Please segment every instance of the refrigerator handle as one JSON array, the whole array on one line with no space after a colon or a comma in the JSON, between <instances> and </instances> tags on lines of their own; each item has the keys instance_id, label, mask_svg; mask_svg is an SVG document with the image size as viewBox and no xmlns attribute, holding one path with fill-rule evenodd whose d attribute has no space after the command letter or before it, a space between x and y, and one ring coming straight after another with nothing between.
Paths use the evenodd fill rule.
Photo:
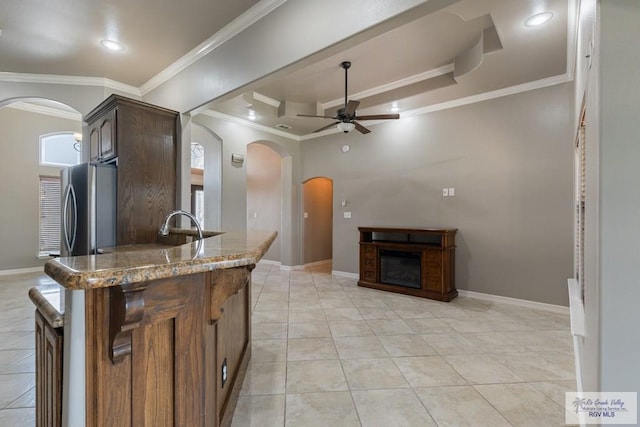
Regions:
<instances>
[{"instance_id":1,"label":"refrigerator handle","mask_svg":"<svg viewBox=\"0 0 640 427\"><path fill-rule=\"evenodd\" d=\"M63 213L62 224L65 243L69 256L73 255L72 254L72 249L75 244L76 235L77 231L77 200L73 186L68 186L67 189L63 205ZM68 225L69 203L70 199L73 204L72 210L73 214L73 227L72 232L70 237L67 225Z\"/></svg>"}]
</instances>

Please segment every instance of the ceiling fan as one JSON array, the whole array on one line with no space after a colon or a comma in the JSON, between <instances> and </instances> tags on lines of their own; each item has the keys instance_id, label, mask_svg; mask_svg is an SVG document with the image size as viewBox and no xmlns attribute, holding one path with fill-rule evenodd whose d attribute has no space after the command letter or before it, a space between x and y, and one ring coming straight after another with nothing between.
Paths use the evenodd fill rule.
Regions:
<instances>
[{"instance_id":1,"label":"ceiling fan","mask_svg":"<svg viewBox=\"0 0 640 427\"><path fill-rule=\"evenodd\" d=\"M340 65L345 71L345 97L344 106L338 110L336 116L326 116L314 115L296 114L300 117L309 117L333 119L337 121L316 130L312 133L316 133L330 128L335 125L346 134L354 128L363 134L367 134L371 131L356 121L371 120L394 119L399 119L399 114L386 114L358 116L356 110L361 102L347 99L348 79L348 70L352 63L348 61L344 61Z\"/></svg>"}]
</instances>

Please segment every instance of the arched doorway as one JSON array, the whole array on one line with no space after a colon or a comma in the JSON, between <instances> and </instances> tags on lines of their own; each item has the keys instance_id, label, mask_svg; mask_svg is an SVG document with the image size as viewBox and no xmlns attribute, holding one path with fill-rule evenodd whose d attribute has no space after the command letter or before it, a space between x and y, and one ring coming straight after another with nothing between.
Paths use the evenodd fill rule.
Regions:
<instances>
[{"instance_id":1,"label":"arched doorway","mask_svg":"<svg viewBox=\"0 0 640 427\"><path fill-rule=\"evenodd\" d=\"M303 184L304 220L304 257L303 264L307 267L330 264L332 260L332 253L333 243L332 239L333 231L333 183L332 179L324 177L317 177L308 180Z\"/></svg>"},{"instance_id":2,"label":"arched doorway","mask_svg":"<svg viewBox=\"0 0 640 427\"><path fill-rule=\"evenodd\" d=\"M201 176L194 173L192 164L192 192L198 191L197 185L201 186L202 191L203 227L209 230L220 230L221 226L222 160L222 139L217 135L205 127L196 123L192 123L191 134L191 138L192 144L198 144L202 149ZM195 215L194 207L194 203L192 203L192 211ZM192 202L197 202L197 200L192 200ZM192 158L194 153L192 149Z\"/></svg>"},{"instance_id":3,"label":"arched doorway","mask_svg":"<svg viewBox=\"0 0 640 427\"><path fill-rule=\"evenodd\" d=\"M247 218L247 230L275 230L282 237L283 184L282 157L276 150L261 142L254 142L247 145L246 170ZM269 261L281 263L282 238L277 238L262 259Z\"/></svg>"},{"instance_id":4,"label":"arched doorway","mask_svg":"<svg viewBox=\"0 0 640 427\"><path fill-rule=\"evenodd\" d=\"M3 155L3 166L0 170L0 190L6 203L12 209L7 209L2 218L2 237L4 241L13 243L0 248L0 271L11 271L36 269L40 272L44 263L49 259L48 254L55 252L56 238L59 234L59 184L60 170L64 167L58 156L48 159L47 151L57 155L54 140L51 145L45 143L49 136L62 135L71 136L73 146L73 134L80 134L82 130L81 114L75 108L50 99L31 97L16 97L9 99L0 99L0 145ZM53 218L57 212L58 219Z\"/></svg>"}]
</instances>

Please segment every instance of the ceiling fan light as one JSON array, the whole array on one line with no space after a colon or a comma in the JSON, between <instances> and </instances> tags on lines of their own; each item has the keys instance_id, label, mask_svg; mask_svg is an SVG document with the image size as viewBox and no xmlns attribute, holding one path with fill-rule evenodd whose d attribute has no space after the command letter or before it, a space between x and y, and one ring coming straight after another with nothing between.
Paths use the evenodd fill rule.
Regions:
<instances>
[{"instance_id":1,"label":"ceiling fan light","mask_svg":"<svg viewBox=\"0 0 640 427\"><path fill-rule=\"evenodd\" d=\"M347 122L340 122L337 126L338 129L345 133L347 133L351 131L355 128L355 125L353 123Z\"/></svg>"}]
</instances>

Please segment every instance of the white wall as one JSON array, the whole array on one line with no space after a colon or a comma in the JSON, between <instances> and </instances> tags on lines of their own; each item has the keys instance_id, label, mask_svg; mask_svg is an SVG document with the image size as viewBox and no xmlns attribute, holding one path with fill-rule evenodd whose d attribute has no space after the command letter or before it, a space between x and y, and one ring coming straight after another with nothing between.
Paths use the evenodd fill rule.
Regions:
<instances>
[{"instance_id":1,"label":"white wall","mask_svg":"<svg viewBox=\"0 0 640 427\"><path fill-rule=\"evenodd\" d=\"M41 266L47 260L38 260L39 238L39 175L50 176L59 176L60 168L39 166L39 137L43 134L66 131L77 132L81 131L81 122L65 119L9 108L0 108L0 149L2 153L2 166L0 170L0 194L2 198L2 207L0 211L0 271Z\"/></svg>"},{"instance_id":2,"label":"white wall","mask_svg":"<svg viewBox=\"0 0 640 427\"><path fill-rule=\"evenodd\" d=\"M458 227L456 258L456 285L461 289L568 306L566 280L573 275L573 147L572 118L573 98L572 85L567 83L470 105L374 125L370 134L335 134L301 143L303 177L327 176L334 180L333 270L358 273L358 226L375 226ZM456 197L442 197L442 188L455 187ZM347 199L348 207L340 208L334 201ZM347 154L339 149L345 143L352 147ZM352 219L342 218L345 211L352 212Z\"/></svg>"},{"instance_id":3,"label":"white wall","mask_svg":"<svg viewBox=\"0 0 640 427\"><path fill-rule=\"evenodd\" d=\"M600 213L599 302L600 306L599 385L601 391L640 391L640 334L637 329L640 324L640 288L638 284L640 276L640 192L639 188L640 172L640 46L637 42L640 38L640 4L635 0L619 0L600 2L600 55L599 59L600 153L600 192L599 203Z\"/></svg>"}]
</instances>

